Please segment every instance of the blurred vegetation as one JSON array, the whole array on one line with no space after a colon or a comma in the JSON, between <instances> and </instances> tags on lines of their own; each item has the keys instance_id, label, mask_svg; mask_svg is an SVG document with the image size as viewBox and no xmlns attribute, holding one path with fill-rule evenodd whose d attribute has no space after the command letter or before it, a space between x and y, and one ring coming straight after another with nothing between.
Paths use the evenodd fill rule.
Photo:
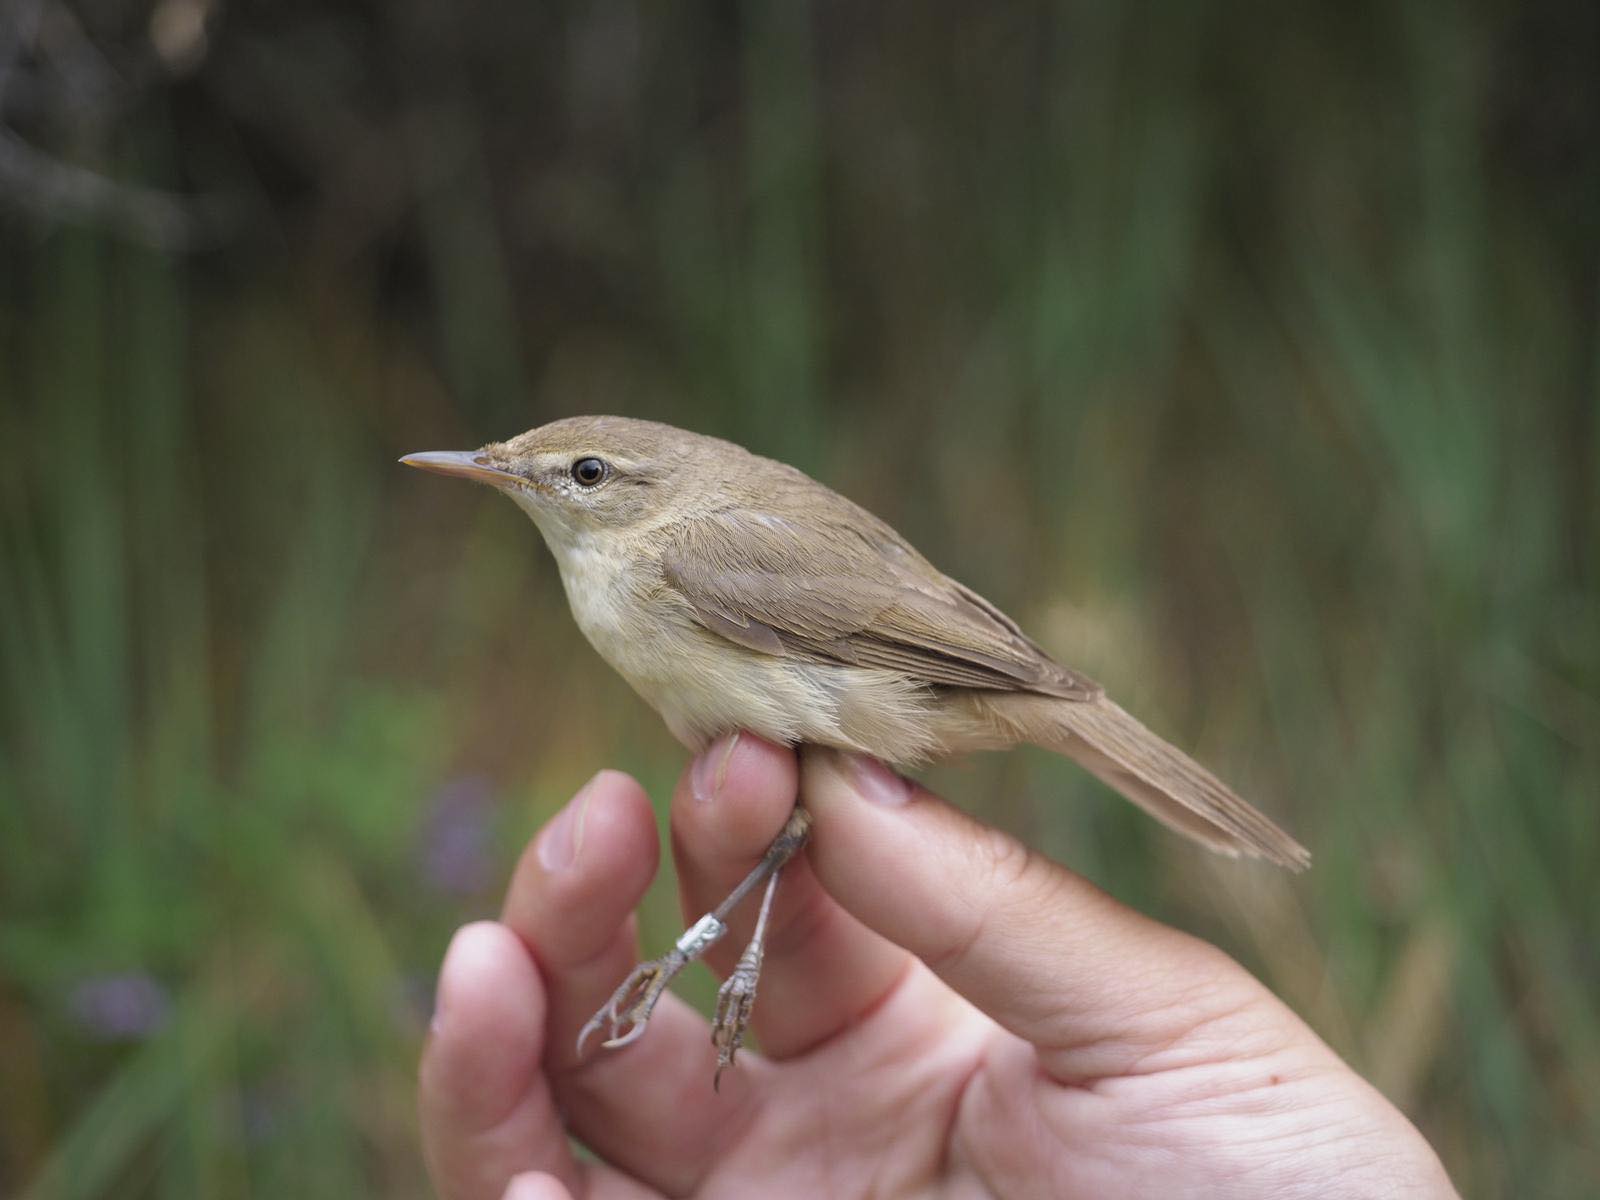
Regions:
<instances>
[{"instance_id":1,"label":"blurred vegetation","mask_svg":"<svg viewBox=\"0 0 1600 1200\"><path fill-rule=\"evenodd\" d=\"M1579 1196L1600 1190L1600 474L1598 10L1583 3L1192 3L695 5L9 0L0 13L0 1110L0 1193L30 1197L425 1195L410 1106L436 960L456 923L487 912L523 841L599 765L632 769L663 803L683 757L656 720L580 641L534 529L509 504L395 468L401 451L472 446L574 411L643 414L730 437L804 467L867 504L1278 815L1318 856L1304 878L1204 858L1048 755L1019 753L937 771L936 784L1153 913L1217 940L1258 972L1422 1126L1468 1196ZM674 935L675 901L662 880L643 920L651 946Z\"/></svg>"}]
</instances>

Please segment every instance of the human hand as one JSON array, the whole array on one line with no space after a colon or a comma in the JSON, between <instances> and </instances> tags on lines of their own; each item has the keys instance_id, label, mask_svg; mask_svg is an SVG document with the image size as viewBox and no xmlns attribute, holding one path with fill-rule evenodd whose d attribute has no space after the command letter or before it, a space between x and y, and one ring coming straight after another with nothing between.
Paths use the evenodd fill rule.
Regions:
<instances>
[{"instance_id":1,"label":"human hand","mask_svg":"<svg viewBox=\"0 0 1600 1200\"><path fill-rule=\"evenodd\" d=\"M464 926L444 958L434 1028L421 1062L420 1111L429 1172L445 1200L675 1195L816 1196L910 1195L1243 1197L1454 1196L1437 1157L1411 1124L1256 980L1215 947L1137 914L1083 880L869 761L807 748L799 765L793 753L744 735L714 746L685 772L672 801L671 825L684 911L691 919L712 908L760 857L800 794L815 817L810 851L787 868L778 892L753 1024L765 1055L745 1052L714 1094L708 1023L681 1000L664 996L641 1040L627 1051L575 1056L575 1034L637 961L633 912L655 872L659 853L653 813L639 784L618 772L600 772L532 842L514 873L501 921ZM725 978L754 924L750 904L706 961ZM599 1162L576 1158L568 1136L593 1149Z\"/></svg>"}]
</instances>

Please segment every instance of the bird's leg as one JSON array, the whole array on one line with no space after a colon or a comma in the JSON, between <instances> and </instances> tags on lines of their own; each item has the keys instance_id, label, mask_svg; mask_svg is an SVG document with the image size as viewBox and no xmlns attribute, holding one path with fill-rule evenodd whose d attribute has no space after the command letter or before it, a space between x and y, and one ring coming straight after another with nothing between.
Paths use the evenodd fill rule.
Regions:
<instances>
[{"instance_id":1,"label":"bird's leg","mask_svg":"<svg viewBox=\"0 0 1600 1200\"><path fill-rule=\"evenodd\" d=\"M702 916L680 937L674 948L661 958L639 964L577 1036L577 1052L580 1058L590 1037L604 1028L610 1027L604 1048L622 1048L641 1037L651 1012L673 977L727 934L727 918L760 884L767 883L756 932L734 973L721 988L713 1039L719 1053L718 1077L740 1045L753 1002L763 954L766 925L780 869L803 847L809 835L811 815L798 805L759 863L713 911Z\"/></svg>"}]
</instances>

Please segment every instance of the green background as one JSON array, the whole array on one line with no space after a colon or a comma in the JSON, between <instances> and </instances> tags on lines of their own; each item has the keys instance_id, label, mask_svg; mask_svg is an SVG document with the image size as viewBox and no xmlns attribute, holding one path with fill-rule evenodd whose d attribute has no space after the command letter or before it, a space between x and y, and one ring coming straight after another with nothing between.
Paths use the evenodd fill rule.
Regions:
<instances>
[{"instance_id":1,"label":"green background","mask_svg":"<svg viewBox=\"0 0 1600 1200\"><path fill-rule=\"evenodd\" d=\"M494 495L397 468L401 452L475 446L564 414L611 411L672 421L791 461L864 503L1283 821L1317 856L1305 877L1214 860L1169 835L1069 765L1032 750L939 769L930 782L1147 911L1216 940L1257 972L1423 1128L1468 1196L1576 1196L1600 1190L1600 504L1596 286L1600 276L1600 19L1589 3L747 4L14 1L0 23L0 1192L28 1197L425 1196L412 1113L414 1070L439 955L457 923L488 913L523 842L599 766L632 770L663 806L684 757L655 718L581 641L533 527ZM679 917L666 879L643 915L649 946L670 940Z\"/></svg>"}]
</instances>

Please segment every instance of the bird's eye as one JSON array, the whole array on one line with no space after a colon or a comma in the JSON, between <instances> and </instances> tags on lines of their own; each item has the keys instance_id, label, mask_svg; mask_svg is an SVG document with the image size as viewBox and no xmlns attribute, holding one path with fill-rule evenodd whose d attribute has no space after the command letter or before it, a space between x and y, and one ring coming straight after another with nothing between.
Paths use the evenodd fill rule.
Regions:
<instances>
[{"instance_id":1,"label":"bird's eye","mask_svg":"<svg viewBox=\"0 0 1600 1200\"><path fill-rule=\"evenodd\" d=\"M595 487L607 476L607 466L603 460L593 457L585 457L574 462L571 468L571 475L575 482L584 487Z\"/></svg>"}]
</instances>

